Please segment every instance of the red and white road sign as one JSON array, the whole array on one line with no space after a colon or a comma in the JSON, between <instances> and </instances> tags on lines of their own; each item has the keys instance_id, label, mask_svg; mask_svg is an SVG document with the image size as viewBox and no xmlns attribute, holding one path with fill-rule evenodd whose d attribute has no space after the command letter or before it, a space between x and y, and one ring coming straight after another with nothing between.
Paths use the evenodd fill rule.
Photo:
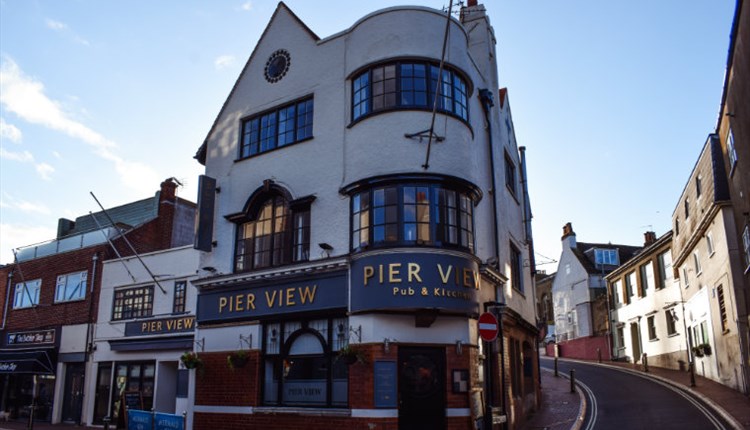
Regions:
<instances>
[{"instance_id":1,"label":"red and white road sign","mask_svg":"<svg viewBox=\"0 0 750 430\"><path fill-rule=\"evenodd\" d=\"M484 340L489 342L493 341L497 338L499 330L499 324L497 319L492 313L486 312L481 314L478 321L479 327L479 331L480 337Z\"/></svg>"}]
</instances>

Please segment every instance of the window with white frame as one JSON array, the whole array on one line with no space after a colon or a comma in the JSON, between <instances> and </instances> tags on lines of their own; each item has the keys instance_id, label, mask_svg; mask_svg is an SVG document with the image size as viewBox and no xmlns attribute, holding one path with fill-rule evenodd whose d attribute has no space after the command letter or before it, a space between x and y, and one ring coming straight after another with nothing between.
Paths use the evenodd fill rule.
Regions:
<instances>
[{"instance_id":1,"label":"window with white frame","mask_svg":"<svg viewBox=\"0 0 750 430\"><path fill-rule=\"evenodd\" d=\"M635 289L637 280L636 279L636 272L631 272L626 275L625 279L626 295L626 303L630 303L631 299L629 298L635 295Z\"/></svg>"},{"instance_id":2,"label":"window with white frame","mask_svg":"<svg viewBox=\"0 0 750 430\"><path fill-rule=\"evenodd\" d=\"M714 243L711 231L706 234L706 239L707 249L709 256L713 255L715 251L714 247Z\"/></svg>"},{"instance_id":3,"label":"window with white frame","mask_svg":"<svg viewBox=\"0 0 750 430\"><path fill-rule=\"evenodd\" d=\"M653 288L654 284L654 275L653 266L651 262L640 266L639 271L640 271L641 287L641 297L645 297L649 288Z\"/></svg>"},{"instance_id":4,"label":"window with white frame","mask_svg":"<svg viewBox=\"0 0 750 430\"><path fill-rule=\"evenodd\" d=\"M176 281L174 285L173 309L173 313L184 313L186 309L186 293L187 281L183 280L181 281Z\"/></svg>"},{"instance_id":5,"label":"window with white frame","mask_svg":"<svg viewBox=\"0 0 750 430\"><path fill-rule=\"evenodd\" d=\"M652 315L647 318L649 340L658 340L657 337L655 322L655 315Z\"/></svg>"},{"instance_id":6,"label":"window with white frame","mask_svg":"<svg viewBox=\"0 0 750 430\"><path fill-rule=\"evenodd\" d=\"M33 307L39 304L39 296L41 283L41 279L37 279L35 280L23 282L16 284L14 295L13 309Z\"/></svg>"},{"instance_id":7,"label":"window with white frame","mask_svg":"<svg viewBox=\"0 0 750 430\"><path fill-rule=\"evenodd\" d=\"M682 271L684 286L685 288L689 288L689 284L688 271L687 267L683 267Z\"/></svg>"},{"instance_id":8,"label":"window with white frame","mask_svg":"<svg viewBox=\"0 0 750 430\"><path fill-rule=\"evenodd\" d=\"M671 308L665 312L666 320L667 332L668 336L672 336L672 335L676 334L676 326L675 309Z\"/></svg>"},{"instance_id":9,"label":"window with white frame","mask_svg":"<svg viewBox=\"0 0 750 430\"><path fill-rule=\"evenodd\" d=\"M730 163L730 170L733 170L736 164L737 160L737 155L734 140L733 133L730 127L728 132L726 142L727 140L727 151Z\"/></svg>"},{"instance_id":10,"label":"window with white frame","mask_svg":"<svg viewBox=\"0 0 750 430\"><path fill-rule=\"evenodd\" d=\"M696 249L693 254L693 258L694 268L696 275L700 275L702 271L700 260L699 252Z\"/></svg>"},{"instance_id":11,"label":"window with white frame","mask_svg":"<svg viewBox=\"0 0 750 430\"><path fill-rule=\"evenodd\" d=\"M618 253L616 249L600 249L598 248L594 250L595 260L595 264L600 265L619 265Z\"/></svg>"},{"instance_id":12,"label":"window with white frame","mask_svg":"<svg viewBox=\"0 0 750 430\"><path fill-rule=\"evenodd\" d=\"M612 284L612 291L613 303L614 307L619 308L624 302L624 300L620 297L622 284L620 280L616 281Z\"/></svg>"},{"instance_id":13,"label":"window with white frame","mask_svg":"<svg viewBox=\"0 0 750 430\"><path fill-rule=\"evenodd\" d=\"M85 299L86 288L87 272L85 271L62 275L58 276L56 285L55 300L56 303L80 300Z\"/></svg>"},{"instance_id":14,"label":"window with white frame","mask_svg":"<svg viewBox=\"0 0 750 430\"><path fill-rule=\"evenodd\" d=\"M670 250L660 254L659 254L657 258L659 274L659 279L660 281L657 287L658 289L665 288L667 284L671 282L673 278L672 265L672 259Z\"/></svg>"},{"instance_id":15,"label":"window with white frame","mask_svg":"<svg viewBox=\"0 0 750 430\"><path fill-rule=\"evenodd\" d=\"M153 307L153 286L144 286L142 287L130 288L115 290L114 295L112 321L150 316L152 315Z\"/></svg>"}]
</instances>

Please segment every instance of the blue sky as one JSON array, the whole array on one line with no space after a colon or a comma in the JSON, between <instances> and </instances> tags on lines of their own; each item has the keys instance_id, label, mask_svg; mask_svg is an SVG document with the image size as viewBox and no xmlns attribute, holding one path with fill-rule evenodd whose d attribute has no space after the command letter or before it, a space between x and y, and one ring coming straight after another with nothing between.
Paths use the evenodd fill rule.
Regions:
<instances>
[{"instance_id":1,"label":"blue sky","mask_svg":"<svg viewBox=\"0 0 750 430\"><path fill-rule=\"evenodd\" d=\"M99 209L89 194L91 190L107 208L154 195L163 179L175 177L185 184L177 193L195 202L197 179L203 168L192 159L278 3L264 0L214 1L171 0L122 2L91 0L0 0L0 263L12 262L12 248L53 239L59 217L72 218ZM669 229L672 212L708 133L716 126L735 0L693 1L503 1L484 2L496 33L501 86L508 87L518 144L526 145L538 262L559 258L563 223L572 222L579 241L641 244L646 229L662 234ZM412 3L441 9L446 2L429 0L361 2L289 0L285 3L321 38L343 30L370 11L394 5ZM539 268L554 271L554 263Z\"/></svg>"}]
</instances>

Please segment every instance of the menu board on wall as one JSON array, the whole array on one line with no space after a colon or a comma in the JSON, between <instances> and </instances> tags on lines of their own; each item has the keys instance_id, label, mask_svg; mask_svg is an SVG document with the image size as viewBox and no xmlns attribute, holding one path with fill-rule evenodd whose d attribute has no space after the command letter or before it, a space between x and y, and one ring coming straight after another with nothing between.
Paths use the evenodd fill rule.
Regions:
<instances>
[{"instance_id":1,"label":"menu board on wall","mask_svg":"<svg viewBox=\"0 0 750 430\"><path fill-rule=\"evenodd\" d=\"M395 408L397 405L397 378L396 374L397 366L396 362L390 361L376 361L374 364L374 402L376 408Z\"/></svg>"}]
</instances>

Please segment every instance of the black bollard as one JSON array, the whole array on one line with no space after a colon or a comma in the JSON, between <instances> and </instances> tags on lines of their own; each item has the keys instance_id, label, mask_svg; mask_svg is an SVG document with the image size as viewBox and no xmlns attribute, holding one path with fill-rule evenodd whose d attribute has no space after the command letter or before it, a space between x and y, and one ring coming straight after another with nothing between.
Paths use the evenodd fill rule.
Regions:
<instances>
[{"instance_id":1,"label":"black bollard","mask_svg":"<svg viewBox=\"0 0 750 430\"><path fill-rule=\"evenodd\" d=\"M109 416L103 418L104 430L109 430L109 427L111 419Z\"/></svg>"},{"instance_id":2,"label":"black bollard","mask_svg":"<svg viewBox=\"0 0 750 430\"><path fill-rule=\"evenodd\" d=\"M600 348L597 348L598 363L602 363L602 357Z\"/></svg>"},{"instance_id":3,"label":"black bollard","mask_svg":"<svg viewBox=\"0 0 750 430\"><path fill-rule=\"evenodd\" d=\"M554 375L555 377L559 377L558 370L558 357L555 357L554 360Z\"/></svg>"},{"instance_id":4,"label":"black bollard","mask_svg":"<svg viewBox=\"0 0 750 430\"><path fill-rule=\"evenodd\" d=\"M644 372L648 372L648 360L647 353L643 353L643 357L642 355L643 360Z\"/></svg>"},{"instance_id":5,"label":"black bollard","mask_svg":"<svg viewBox=\"0 0 750 430\"><path fill-rule=\"evenodd\" d=\"M572 369L570 371L570 391L571 393L575 393L575 371L576 370Z\"/></svg>"}]
</instances>

